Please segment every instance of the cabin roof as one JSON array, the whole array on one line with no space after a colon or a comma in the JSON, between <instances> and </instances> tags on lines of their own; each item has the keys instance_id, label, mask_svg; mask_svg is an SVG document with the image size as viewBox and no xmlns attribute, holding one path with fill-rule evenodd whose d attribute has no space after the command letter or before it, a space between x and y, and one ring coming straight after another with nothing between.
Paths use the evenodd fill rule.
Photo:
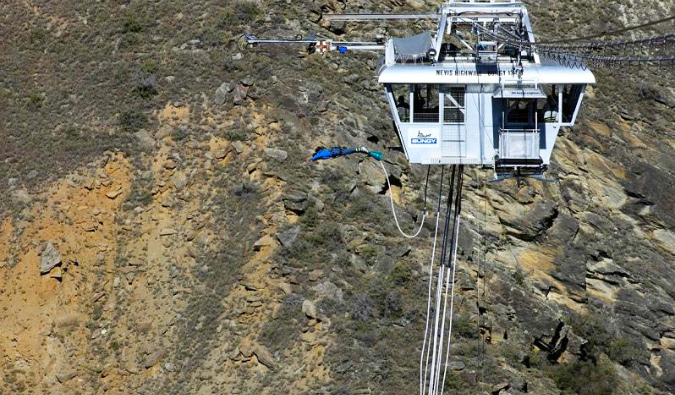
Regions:
<instances>
[{"instance_id":1,"label":"cabin roof","mask_svg":"<svg viewBox=\"0 0 675 395\"><path fill-rule=\"evenodd\" d=\"M434 64L402 64L386 65L381 68L379 76L379 83L408 84L496 84L515 85L520 83L527 84L595 84L596 80L592 72L588 69L574 68L565 66L553 60L545 60L540 64L524 63L522 77L518 76L514 63L480 64L473 62L445 62Z\"/></svg>"}]
</instances>

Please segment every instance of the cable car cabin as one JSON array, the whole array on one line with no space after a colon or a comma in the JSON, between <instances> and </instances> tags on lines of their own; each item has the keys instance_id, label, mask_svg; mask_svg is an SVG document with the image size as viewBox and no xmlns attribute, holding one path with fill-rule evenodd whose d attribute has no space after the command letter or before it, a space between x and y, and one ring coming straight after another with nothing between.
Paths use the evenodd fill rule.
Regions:
<instances>
[{"instance_id":1,"label":"cable car cabin","mask_svg":"<svg viewBox=\"0 0 675 395\"><path fill-rule=\"evenodd\" d=\"M398 134L410 163L429 164L471 164L494 167L496 178L524 175L541 176L550 162L552 150L561 127L573 125L579 112L586 85L596 83L590 70L566 67L552 60L541 60L537 54L503 43L477 39L472 43L460 30L468 24L475 34L478 22L494 31L510 26L512 31L526 31L525 39L535 42L525 7L514 1L496 1L488 2L461 1L447 4L441 9L438 34L434 37L428 32L402 39L392 38L385 42L384 55L379 72L379 82L384 85Z\"/></svg>"}]
</instances>

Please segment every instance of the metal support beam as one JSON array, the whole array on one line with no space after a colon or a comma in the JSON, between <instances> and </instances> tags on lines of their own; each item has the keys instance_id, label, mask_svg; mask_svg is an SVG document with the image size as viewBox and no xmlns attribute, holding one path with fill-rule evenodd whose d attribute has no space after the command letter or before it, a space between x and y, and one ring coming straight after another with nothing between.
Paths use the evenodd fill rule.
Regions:
<instances>
[{"instance_id":1,"label":"metal support beam","mask_svg":"<svg viewBox=\"0 0 675 395\"><path fill-rule=\"evenodd\" d=\"M437 19L440 15L436 13L421 13L417 14L323 14L322 19L332 22L333 21L341 21L362 22L367 21L390 20L400 20L423 19Z\"/></svg>"}]
</instances>

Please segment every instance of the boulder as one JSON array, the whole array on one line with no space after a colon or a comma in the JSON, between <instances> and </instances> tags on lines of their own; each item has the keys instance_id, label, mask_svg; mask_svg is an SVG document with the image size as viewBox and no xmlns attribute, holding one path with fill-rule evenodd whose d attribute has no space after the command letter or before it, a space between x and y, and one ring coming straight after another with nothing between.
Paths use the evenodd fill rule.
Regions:
<instances>
[{"instance_id":1,"label":"boulder","mask_svg":"<svg viewBox=\"0 0 675 395\"><path fill-rule=\"evenodd\" d=\"M77 373L75 370L67 369L56 373L56 379L57 379L59 383L63 383L72 379L76 377Z\"/></svg>"},{"instance_id":2,"label":"boulder","mask_svg":"<svg viewBox=\"0 0 675 395\"><path fill-rule=\"evenodd\" d=\"M255 344L253 347L253 352L257 358L259 363L260 363L268 368L273 370L275 367L275 363L274 359L272 355L266 348L259 344Z\"/></svg>"},{"instance_id":3,"label":"boulder","mask_svg":"<svg viewBox=\"0 0 675 395\"><path fill-rule=\"evenodd\" d=\"M150 135L147 130L143 129L142 129L135 133L135 137L137 138L139 145L139 147L145 150L150 150L154 149L156 143L154 139Z\"/></svg>"},{"instance_id":4,"label":"boulder","mask_svg":"<svg viewBox=\"0 0 675 395\"><path fill-rule=\"evenodd\" d=\"M285 161L288 157L288 153L285 151L281 149L273 148L265 148L264 151L264 155L269 158L281 162Z\"/></svg>"},{"instance_id":5,"label":"boulder","mask_svg":"<svg viewBox=\"0 0 675 395\"><path fill-rule=\"evenodd\" d=\"M182 172L177 172L171 177L171 181L177 190L180 191L184 189L188 184L188 178L186 174Z\"/></svg>"},{"instance_id":6,"label":"boulder","mask_svg":"<svg viewBox=\"0 0 675 395\"><path fill-rule=\"evenodd\" d=\"M340 303L344 301L343 291L337 286L333 283L327 280L326 282L320 283L316 285L312 288L320 297L325 297Z\"/></svg>"},{"instance_id":7,"label":"boulder","mask_svg":"<svg viewBox=\"0 0 675 395\"><path fill-rule=\"evenodd\" d=\"M308 300L304 300L302 306L302 312L308 316L310 318L318 319L317 309L316 306L312 302Z\"/></svg>"},{"instance_id":8,"label":"boulder","mask_svg":"<svg viewBox=\"0 0 675 395\"><path fill-rule=\"evenodd\" d=\"M216 105L221 105L226 101L228 94L232 90L229 84L230 83L224 82L217 89L215 93L215 97L214 101Z\"/></svg>"},{"instance_id":9,"label":"boulder","mask_svg":"<svg viewBox=\"0 0 675 395\"><path fill-rule=\"evenodd\" d=\"M49 273L51 270L62 262L60 254L52 243L47 243L42 252L40 264L40 273L43 275Z\"/></svg>"},{"instance_id":10,"label":"boulder","mask_svg":"<svg viewBox=\"0 0 675 395\"><path fill-rule=\"evenodd\" d=\"M249 89L250 88L243 85L238 85L234 88L233 99L235 104L239 104L243 102L246 98L248 94Z\"/></svg>"},{"instance_id":11,"label":"boulder","mask_svg":"<svg viewBox=\"0 0 675 395\"><path fill-rule=\"evenodd\" d=\"M296 241L299 235L300 231L300 227L293 227L277 234L276 236L280 243L286 248L290 248Z\"/></svg>"},{"instance_id":12,"label":"boulder","mask_svg":"<svg viewBox=\"0 0 675 395\"><path fill-rule=\"evenodd\" d=\"M303 192L299 191L290 191L284 195L283 200L285 208L298 214L301 214L305 212L309 205L309 201L307 199L307 194Z\"/></svg>"}]
</instances>

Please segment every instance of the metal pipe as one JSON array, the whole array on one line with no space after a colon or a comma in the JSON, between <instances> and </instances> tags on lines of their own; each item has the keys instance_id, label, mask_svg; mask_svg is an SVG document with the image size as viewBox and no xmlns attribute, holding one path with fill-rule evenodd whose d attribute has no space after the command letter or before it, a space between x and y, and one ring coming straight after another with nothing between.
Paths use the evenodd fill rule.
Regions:
<instances>
[{"instance_id":1,"label":"metal pipe","mask_svg":"<svg viewBox=\"0 0 675 395\"><path fill-rule=\"evenodd\" d=\"M418 14L323 14L322 19L329 21L351 21L355 22L385 20L399 20L422 19L436 19L441 15L437 13L420 13Z\"/></svg>"}]
</instances>

